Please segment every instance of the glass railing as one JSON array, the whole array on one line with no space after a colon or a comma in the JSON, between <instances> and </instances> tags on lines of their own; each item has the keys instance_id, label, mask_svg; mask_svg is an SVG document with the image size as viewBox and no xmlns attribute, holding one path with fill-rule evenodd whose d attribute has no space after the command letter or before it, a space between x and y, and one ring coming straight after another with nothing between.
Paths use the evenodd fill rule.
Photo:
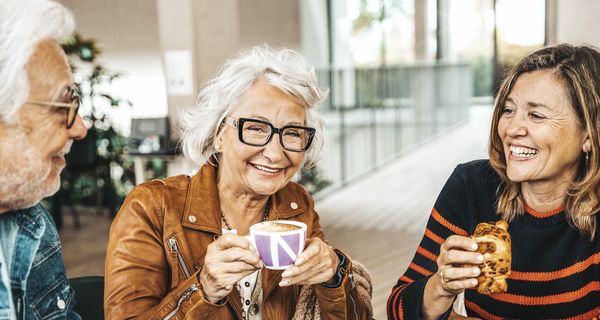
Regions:
<instances>
[{"instance_id":1,"label":"glass railing","mask_svg":"<svg viewBox=\"0 0 600 320\"><path fill-rule=\"evenodd\" d=\"M316 192L317 196L322 196L374 170L387 162L411 150L428 140L468 120L468 108L472 94L472 82L471 73L467 64L438 63L376 68L317 70L317 77L321 86L330 88L330 96L319 108L325 123L325 148L318 166L319 179L326 181L327 188Z\"/></svg>"}]
</instances>

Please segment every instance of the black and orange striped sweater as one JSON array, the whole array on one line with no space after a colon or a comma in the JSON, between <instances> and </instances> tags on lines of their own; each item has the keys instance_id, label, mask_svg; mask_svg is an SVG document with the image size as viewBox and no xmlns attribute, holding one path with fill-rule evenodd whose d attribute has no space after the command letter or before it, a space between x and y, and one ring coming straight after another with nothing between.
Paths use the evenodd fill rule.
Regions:
<instances>
[{"instance_id":1,"label":"black and orange striped sweater","mask_svg":"<svg viewBox=\"0 0 600 320\"><path fill-rule=\"evenodd\" d=\"M591 319L600 316L600 237L597 230L593 241L570 226L562 209L546 213L539 213L529 209L508 225L512 240L512 272L508 280L508 292L489 295L482 295L471 289L465 291L465 305L468 315L485 319ZM437 270L436 261L440 246L447 237L454 234L466 236L472 234L476 225L481 222L498 221L499 217L495 212L496 194L500 179L491 167L488 160L477 160L458 166L444 186L434 206L423 237L410 265L394 287L388 301L388 319L419 319L425 283Z\"/></svg>"}]
</instances>

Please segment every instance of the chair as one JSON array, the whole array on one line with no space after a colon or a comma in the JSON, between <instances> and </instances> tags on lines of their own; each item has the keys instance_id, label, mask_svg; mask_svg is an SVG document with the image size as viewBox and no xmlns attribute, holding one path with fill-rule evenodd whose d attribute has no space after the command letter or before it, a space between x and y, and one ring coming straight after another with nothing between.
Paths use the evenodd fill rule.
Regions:
<instances>
[{"instance_id":1,"label":"chair","mask_svg":"<svg viewBox=\"0 0 600 320\"><path fill-rule=\"evenodd\" d=\"M101 276L88 276L69 279L70 285L74 289L76 302L74 310L85 320L104 320L103 306L104 286L104 278Z\"/></svg>"}]
</instances>

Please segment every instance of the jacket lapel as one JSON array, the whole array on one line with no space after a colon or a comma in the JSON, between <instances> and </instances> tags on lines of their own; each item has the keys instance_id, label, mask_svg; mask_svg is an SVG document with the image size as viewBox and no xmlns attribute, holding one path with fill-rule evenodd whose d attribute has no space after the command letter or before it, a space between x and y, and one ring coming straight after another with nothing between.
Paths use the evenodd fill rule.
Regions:
<instances>
[{"instance_id":1,"label":"jacket lapel","mask_svg":"<svg viewBox=\"0 0 600 320\"><path fill-rule=\"evenodd\" d=\"M219 215L220 209L219 199L216 182L216 167L210 164L206 164L201 167L199 172L192 177L186 198L186 201L181 223L184 227L201 231L210 232L216 234L221 235L221 220Z\"/></svg>"}]
</instances>

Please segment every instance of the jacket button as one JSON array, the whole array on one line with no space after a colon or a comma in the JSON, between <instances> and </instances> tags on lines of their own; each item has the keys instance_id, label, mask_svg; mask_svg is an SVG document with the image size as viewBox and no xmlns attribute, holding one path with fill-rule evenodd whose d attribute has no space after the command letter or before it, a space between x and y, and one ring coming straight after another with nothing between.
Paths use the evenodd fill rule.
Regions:
<instances>
[{"instance_id":1,"label":"jacket button","mask_svg":"<svg viewBox=\"0 0 600 320\"><path fill-rule=\"evenodd\" d=\"M290 205L291 208L295 210L296 209L298 208L298 204L295 202L291 202Z\"/></svg>"},{"instance_id":2,"label":"jacket button","mask_svg":"<svg viewBox=\"0 0 600 320\"><path fill-rule=\"evenodd\" d=\"M66 308L66 304L64 300L60 298L58 298L57 302L57 306L60 310L64 310Z\"/></svg>"},{"instance_id":3,"label":"jacket button","mask_svg":"<svg viewBox=\"0 0 600 320\"><path fill-rule=\"evenodd\" d=\"M190 215L189 217L188 215L188 221L192 223L194 223L198 220L197 219L194 215Z\"/></svg>"}]
</instances>

